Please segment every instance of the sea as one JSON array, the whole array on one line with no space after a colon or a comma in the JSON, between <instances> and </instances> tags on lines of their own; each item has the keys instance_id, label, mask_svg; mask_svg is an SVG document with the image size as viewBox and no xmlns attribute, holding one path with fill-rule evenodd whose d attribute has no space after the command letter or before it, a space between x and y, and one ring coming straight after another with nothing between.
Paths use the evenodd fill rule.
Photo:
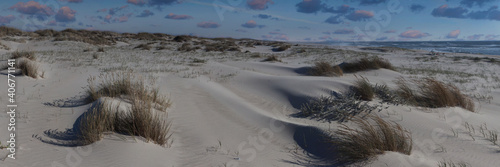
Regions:
<instances>
[{"instance_id":1,"label":"sea","mask_svg":"<svg viewBox=\"0 0 500 167\"><path fill-rule=\"evenodd\" d=\"M422 50L442 52L455 53L468 53L473 54L496 55L500 55L500 41L417 41L413 41L411 42L328 42L323 44L339 46L349 46L372 47L394 47L410 49Z\"/></svg>"}]
</instances>

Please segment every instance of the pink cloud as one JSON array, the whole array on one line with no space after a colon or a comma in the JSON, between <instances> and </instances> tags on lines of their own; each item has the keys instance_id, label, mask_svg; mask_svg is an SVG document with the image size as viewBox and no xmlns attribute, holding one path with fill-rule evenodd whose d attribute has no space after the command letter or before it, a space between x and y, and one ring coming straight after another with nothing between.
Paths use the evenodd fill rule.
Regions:
<instances>
[{"instance_id":1,"label":"pink cloud","mask_svg":"<svg viewBox=\"0 0 500 167\"><path fill-rule=\"evenodd\" d=\"M275 36L275 38L273 39L279 40L288 41L289 39L290 38L286 35L282 34L281 35Z\"/></svg>"},{"instance_id":2,"label":"pink cloud","mask_svg":"<svg viewBox=\"0 0 500 167\"><path fill-rule=\"evenodd\" d=\"M145 0L127 0L127 4L128 3L139 6L144 6L142 5L146 4Z\"/></svg>"},{"instance_id":3,"label":"pink cloud","mask_svg":"<svg viewBox=\"0 0 500 167\"><path fill-rule=\"evenodd\" d=\"M197 24L198 27L203 28L218 28L220 25L218 23L214 22L201 22Z\"/></svg>"},{"instance_id":4,"label":"pink cloud","mask_svg":"<svg viewBox=\"0 0 500 167\"><path fill-rule=\"evenodd\" d=\"M356 10L356 11L346 16L347 19L353 21L363 21L371 18L374 17L374 13L370 11L362 10Z\"/></svg>"},{"instance_id":5,"label":"pink cloud","mask_svg":"<svg viewBox=\"0 0 500 167\"><path fill-rule=\"evenodd\" d=\"M59 22L72 22L76 20L75 17L76 11L66 6L64 6L60 8L55 17L56 21Z\"/></svg>"},{"instance_id":6,"label":"pink cloud","mask_svg":"<svg viewBox=\"0 0 500 167\"><path fill-rule=\"evenodd\" d=\"M455 30L451 32L445 37L448 38L457 38L461 31L459 30Z\"/></svg>"},{"instance_id":7,"label":"pink cloud","mask_svg":"<svg viewBox=\"0 0 500 167\"><path fill-rule=\"evenodd\" d=\"M19 2L9 8L9 9L13 9L20 13L30 15L47 16L51 16L55 14L55 12L49 7L45 5L42 5L37 2L33 1L30 1L25 3L23 2Z\"/></svg>"},{"instance_id":8,"label":"pink cloud","mask_svg":"<svg viewBox=\"0 0 500 167\"><path fill-rule=\"evenodd\" d=\"M404 32L399 35L399 37L406 38L411 38L416 39L426 37L431 35L427 33L423 33L417 30L408 30Z\"/></svg>"},{"instance_id":9,"label":"pink cloud","mask_svg":"<svg viewBox=\"0 0 500 167\"><path fill-rule=\"evenodd\" d=\"M247 28L253 28L257 27L257 23L253 20L251 20L241 25L244 27Z\"/></svg>"},{"instance_id":10,"label":"pink cloud","mask_svg":"<svg viewBox=\"0 0 500 167\"><path fill-rule=\"evenodd\" d=\"M6 15L8 16L0 16L0 24L8 24L12 21L15 20L15 16L11 15Z\"/></svg>"},{"instance_id":11,"label":"pink cloud","mask_svg":"<svg viewBox=\"0 0 500 167\"><path fill-rule=\"evenodd\" d=\"M484 39L489 40L495 40L495 39L500 37L500 35L495 35L491 34L484 37L486 38Z\"/></svg>"},{"instance_id":12,"label":"pink cloud","mask_svg":"<svg viewBox=\"0 0 500 167\"><path fill-rule=\"evenodd\" d=\"M251 9L256 10L264 10L268 8L268 3L273 4L275 3L271 0L247 0L247 4Z\"/></svg>"},{"instance_id":13,"label":"pink cloud","mask_svg":"<svg viewBox=\"0 0 500 167\"><path fill-rule=\"evenodd\" d=\"M107 12L109 10L106 8L102 9L99 9L98 12Z\"/></svg>"},{"instance_id":14,"label":"pink cloud","mask_svg":"<svg viewBox=\"0 0 500 167\"><path fill-rule=\"evenodd\" d=\"M485 35L483 34L473 34L475 35L468 36L467 39L470 40L478 40L483 36Z\"/></svg>"},{"instance_id":15,"label":"pink cloud","mask_svg":"<svg viewBox=\"0 0 500 167\"><path fill-rule=\"evenodd\" d=\"M324 40L331 39L331 37L327 35L323 36L318 38L321 40Z\"/></svg>"},{"instance_id":16,"label":"pink cloud","mask_svg":"<svg viewBox=\"0 0 500 167\"><path fill-rule=\"evenodd\" d=\"M112 17L112 15L106 15L104 19L104 21L109 22L110 22L110 21Z\"/></svg>"},{"instance_id":17,"label":"pink cloud","mask_svg":"<svg viewBox=\"0 0 500 167\"><path fill-rule=\"evenodd\" d=\"M121 23L123 22L127 22L129 18L129 16L122 16L118 18L113 19L115 20L113 21L117 21Z\"/></svg>"},{"instance_id":18,"label":"pink cloud","mask_svg":"<svg viewBox=\"0 0 500 167\"><path fill-rule=\"evenodd\" d=\"M164 18L178 20L181 20L191 19L194 17L187 15L178 15L171 13L169 14Z\"/></svg>"},{"instance_id":19,"label":"pink cloud","mask_svg":"<svg viewBox=\"0 0 500 167\"><path fill-rule=\"evenodd\" d=\"M57 24L56 20L53 20L49 22L46 24L49 26L56 26Z\"/></svg>"}]
</instances>

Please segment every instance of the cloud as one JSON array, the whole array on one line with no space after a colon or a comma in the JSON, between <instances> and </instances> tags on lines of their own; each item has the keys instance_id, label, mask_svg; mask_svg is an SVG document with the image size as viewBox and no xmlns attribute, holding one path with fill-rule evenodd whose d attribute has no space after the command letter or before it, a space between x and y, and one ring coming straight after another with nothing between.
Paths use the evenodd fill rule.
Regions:
<instances>
[{"instance_id":1,"label":"cloud","mask_svg":"<svg viewBox=\"0 0 500 167\"><path fill-rule=\"evenodd\" d=\"M339 24L343 22L340 18L340 15L335 15L337 16L332 16L326 19L325 22L331 24Z\"/></svg>"},{"instance_id":2,"label":"cloud","mask_svg":"<svg viewBox=\"0 0 500 167\"><path fill-rule=\"evenodd\" d=\"M259 14L253 17L255 17L262 18L260 19L265 19L272 18L272 16L271 15L263 14Z\"/></svg>"},{"instance_id":3,"label":"cloud","mask_svg":"<svg viewBox=\"0 0 500 167\"><path fill-rule=\"evenodd\" d=\"M324 4L321 4L321 0L303 0L303 1L297 4L296 3L297 11L297 12L306 13L316 13L326 7L325 6Z\"/></svg>"},{"instance_id":4,"label":"cloud","mask_svg":"<svg viewBox=\"0 0 500 167\"><path fill-rule=\"evenodd\" d=\"M323 7L322 11L328 13L341 14L345 14L353 11L355 9L353 8L352 8L348 5L342 5L336 8L338 9L333 8L335 7L329 7L323 6Z\"/></svg>"},{"instance_id":5,"label":"cloud","mask_svg":"<svg viewBox=\"0 0 500 167\"><path fill-rule=\"evenodd\" d=\"M460 33L462 31L458 30L453 30L455 31L451 31L446 37L447 38L455 38L456 39Z\"/></svg>"},{"instance_id":6,"label":"cloud","mask_svg":"<svg viewBox=\"0 0 500 167\"><path fill-rule=\"evenodd\" d=\"M276 40L288 41L289 39L289 37L287 35L283 34L279 35L278 35L273 38Z\"/></svg>"},{"instance_id":7,"label":"cloud","mask_svg":"<svg viewBox=\"0 0 500 167\"><path fill-rule=\"evenodd\" d=\"M354 30L350 29L340 29L336 30L332 33L337 34L353 34L354 32Z\"/></svg>"},{"instance_id":8,"label":"cloud","mask_svg":"<svg viewBox=\"0 0 500 167\"><path fill-rule=\"evenodd\" d=\"M97 12L107 12L109 10L106 8L101 9L97 10Z\"/></svg>"},{"instance_id":9,"label":"cloud","mask_svg":"<svg viewBox=\"0 0 500 167\"><path fill-rule=\"evenodd\" d=\"M59 0L59 1L63 2L76 3L80 3L84 1L82 0Z\"/></svg>"},{"instance_id":10,"label":"cloud","mask_svg":"<svg viewBox=\"0 0 500 167\"><path fill-rule=\"evenodd\" d=\"M492 2L496 0L461 0L460 4L464 5L468 7L473 7L475 5L479 6L480 7L481 7L486 3Z\"/></svg>"},{"instance_id":11,"label":"cloud","mask_svg":"<svg viewBox=\"0 0 500 167\"><path fill-rule=\"evenodd\" d=\"M274 36L270 35L262 35L261 37L264 39L270 39Z\"/></svg>"},{"instance_id":12,"label":"cloud","mask_svg":"<svg viewBox=\"0 0 500 167\"><path fill-rule=\"evenodd\" d=\"M14 17L16 16L10 15L6 15L8 16L0 16L0 25L4 24L8 24L17 18Z\"/></svg>"},{"instance_id":13,"label":"cloud","mask_svg":"<svg viewBox=\"0 0 500 167\"><path fill-rule=\"evenodd\" d=\"M103 20L106 22L110 23L112 16L113 15L106 15Z\"/></svg>"},{"instance_id":14,"label":"cloud","mask_svg":"<svg viewBox=\"0 0 500 167\"><path fill-rule=\"evenodd\" d=\"M154 13L149 10L143 10L141 14L140 14L135 17L146 17L154 15Z\"/></svg>"},{"instance_id":15,"label":"cloud","mask_svg":"<svg viewBox=\"0 0 500 167\"><path fill-rule=\"evenodd\" d=\"M128 3L139 6L143 6L147 3L146 2L145 0L127 0L127 4Z\"/></svg>"},{"instance_id":16,"label":"cloud","mask_svg":"<svg viewBox=\"0 0 500 167\"><path fill-rule=\"evenodd\" d=\"M114 8L110 8L108 14L113 15L114 15L118 12L128 7L128 5L124 5L124 6Z\"/></svg>"},{"instance_id":17,"label":"cloud","mask_svg":"<svg viewBox=\"0 0 500 167\"><path fill-rule=\"evenodd\" d=\"M377 41L383 41L388 39L389 38L385 36L383 37L376 38Z\"/></svg>"},{"instance_id":18,"label":"cloud","mask_svg":"<svg viewBox=\"0 0 500 167\"><path fill-rule=\"evenodd\" d=\"M15 10L20 13L29 15L33 17L36 17L41 20L44 20L46 17L54 15L55 13L52 8L51 8L46 5L42 5L37 2L33 1L30 1L25 3L23 2L19 2L9 8L9 9L14 10Z\"/></svg>"},{"instance_id":19,"label":"cloud","mask_svg":"<svg viewBox=\"0 0 500 167\"><path fill-rule=\"evenodd\" d=\"M218 23L214 22L201 22L197 24L198 27L203 28L218 28L220 25Z\"/></svg>"},{"instance_id":20,"label":"cloud","mask_svg":"<svg viewBox=\"0 0 500 167\"><path fill-rule=\"evenodd\" d=\"M262 28L266 26L262 25L259 25L253 20L251 20L241 25L242 27L249 28L257 28L255 27Z\"/></svg>"},{"instance_id":21,"label":"cloud","mask_svg":"<svg viewBox=\"0 0 500 167\"><path fill-rule=\"evenodd\" d=\"M376 5L381 3L385 3L387 1L385 0L360 0L360 5Z\"/></svg>"},{"instance_id":22,"label":"cloud","mask_svg":"<svg viewBox=\"0 0 500 167\"><path fill-rule=\"evenodd\" d=\"M467 39L470 40L478 40L483 36L485 35L483 34L473 34L475 35L468 36Z\"/></svg>"},{"instance_id":23,"label":"cloud","mask_svg":"<svg viewBox=\"0 0 500 167\"><path fill-rule=\"evenodd\" d=\"M249 28L253 28L257 27L257 23L253 20L251 20L241 25L242 27Z\"/></svg>"},{"instance_id":24,"label":"cloud","mask_svg":"<svg viewBox=\"0 0 500 167\"><path fill-rule=\"evenodd\" d=\"M51 20L53 21L49 21L47 24L47 26L57 26L57 24L56 20Z\"/></svg>"},{"instance_id":25,"label":"cloud","mask_svg":"<svg viewBox=\"0 0 500 167\"><path fill-rule=\"evenodd\" d=\"M166 5L170 5L178 1L176 0L149 0L148 3L149 6L159 6Z\"/></svg>"},{"instance_id":26,"label":"cloud","mask_svg":"<svg viewBox=\"0 0 500 167\"><path fill-rule=\"evenodd\" d=\"M353 21L362 21L372 18L374 15L374 13L370 11L362 10L356 10L355 12L350 14L346 16L347 19Z\"/></svg>"},{"instance_id":27,"label":"cloud","mask_svg":"<svg viewBox=\"0 0 500 167\"><path fill-rule=\"evenodd\" d=\"M417 30L408 30L404 32L399 35L399 37L406 38L418 39L421 38L426 37L431 35L428 33L423 33Z\"/></svg>"},{"instance_id":28,"label":"cloud","mask_svg":"<svg viewBox=\"0 0 500 167\"><path fill-rule=\"evenodd\" d=\"M235 31L237 32L246 33L248 31L241 29L236 29Z\"/></svg>"},{"instance_id":29,"label":"cloud","mask_svg":"<svg viewBox=\"0 0 500 167\"><path fill-rule=\"evenodd\" d=\"M66 6L64 6L60 8L55 17L56 21L59 22L74 22L76 20L75 17L76 11Z\"/></svg>"},{"instance_id":30,"label":"cloud","mask_svg":"<svg viewBox=\"0 0 500 167\"><path fill-rule=\"evenodd\" d=\"M398 31L394 30L388 30L383 33L396 33Z\"/></svg>"},{"instance_id":31,"label":"cloud","mask_svg":"<svg viewBox=\"0 0 500 167\"><path fill-rule=\"evenodd\" d=\"M121 23L123 22L127 22L129 18L129 16L125 15L126 16L122 16L118 18L115 18L114 22L115 21L116 22L117 21Z\"/></svg>"},{"instance_id":32,"label":"cloud","mask_svg":"<svg viewBox=\"0 0 500 167\"><path fill-rule=\"evenodd\" d=\"M326 40L331 39L331 37L327 35L317 38L321 40Z\"/></svg>"},{"instance_id":33,"label":"cloud","mask_svg":"<svg viewBox=\"0 0 500 167\"><path fill-rule=\"evenodd\" d=\"M425 9L425 6L418 4L412 4L410 7L411 12L415 13L419 13L420 12L424 9Z\"/></svg>"},{"instance_id":34,"label":"cloud","mask_svg":"<svg viewBox=\"0 0 500 167\"><path fill-rule=\"evenodd\" d=\"M500 37L500 35L495 35L491 34L484 37L486 38L484 39L489 40L495 40L495 39Z\"/></svg>"},{"instance_id":35,"label":"cloud","mask_svg":"<svg viewBox=\"0 0 500 167\"><path fill-rule=\"evenodd\" d=\"M469 18L478 20L485 19L500 21L500 11L497 6L494 6L489 9L484 11L477 11L471 12L466 16Z\"/></svg>"},{"instance_id":36,"label":"cloud","mask_svg":"<svg viewBox=\"0 0 500 167\"><path fill-rule=\"evenodd\" d=\"M468 10L462 7L458 7L452 8L448 7L446 4L434 9L431 14L435 17L439 17L456 18L465 18L465 16L464 14L468 12Z\"/></svg>"},{"instance_id":37,"label":"cloud","mask_svg":"<svg viewBox=\"0 0 500 167\"><path fill-rule=\"evenodd\" d=\"M247 0L247 5L250 9L257 10L264 10L268 8L268 2L269 4L273 4L275 3L271 0Z\"/></svg>"},{"instance_id":38,"label":"cloud","mask_svg":"<svg viewBox=\"0 0 500 167\"><path fill-rule=\"evenodd\" d=\"M194 17L187 15L178 15L171 13L166 16L165 17L165 18L169 19L180 20L184 20L191 19Z\"/></svg>"}]
</instances>

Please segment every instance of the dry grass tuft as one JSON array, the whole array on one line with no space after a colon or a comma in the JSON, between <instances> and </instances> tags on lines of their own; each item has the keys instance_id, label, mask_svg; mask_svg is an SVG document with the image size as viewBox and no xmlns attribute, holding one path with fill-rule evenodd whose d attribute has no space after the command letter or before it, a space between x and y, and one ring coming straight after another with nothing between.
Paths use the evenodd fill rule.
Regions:
<instances>
[{"instance_id":1,"label":"dry grass tuft","mask_svg":"<svg viewBox=\"0 0 500 167\"><path fill-rule=\"evenodd\" d=\"M359 77L361 78L357 78L357 79L354 83L353 91L361 100L370 101L373 99L374 95L375 94L372 86L369 82L365 77Z\"/></svg>"},{"instance_id":2,"label":"dry grass tuft","mask_svg":"<svg viewBox=\"0 0 500 167\"><path fill-rule=\"evenodd\" d=\"M137 48L144 50L150 50L152 47L150 45L146 44L141 44L137 46L133 49L139 49Z\"/></svg>"},{"instance_id":3,"label":"dry grass tuft","mask_svg":"<svg viewBox=\"0 0 500 167\"><path fill-rule=\"evenodd\" d=\"M335 146L336 150L338 153L337 161L341 163L352 163L370 160L372 158L376 155L382 154L387 151L399 152L408 155L411 153L413 144L410 132L396 123L391 123L384 120L377 116L372 115L364 119L358 117L351 120L360 128L352 128L346 124L342 124L339 129L334 134L332 142Z\"/></svg>"},{"instance_id":4,"label":"dry grass tuft","mask_svg":"<svg viewBox=\"0 0 500 167\"><path fill-rule=\"evenodd\" d=\"M92 102L95 101L101 97L120 97L131 100L138 98L144 101L153 101L156 109L163 111L171 105L170 100L165 97L160 95L158 89L148 88L145 84L142 78L137 78L130 72L121 72L119 73L115 73L100 75L99 78L101 82L97 86L94 82L98 79L95 77L91 77L88 79L87 98L88 102Z\"/></svg>"},{"instance_id":5,"label":"dry grass tuft","mask_svg":"<svg viewBox=\"0 0 500 167\"><path fill-rule=\"evenodd\" d=\"M16 65L18 69L20 69L23 75L28 76L33 78L37 78L38 76L38 70L39 66L36 63L36 62L28 60L29 59L17 59L19 60Z\"/></svg>"},{"instance_id":6,"label":"dry grass tuft","mask_svg":"<svg viewBox=\"0 0 500 167\"><path fill-rule=\"evenodd\" d=\"M434 108L445 107L452 107L456 106L461 107L470 111L474 112L474 104L471 98L461 93L461 92L456 86L449 84L445 84L432 78L427 78L416 80L407 81L401 78L396 81L399 89L399 95L403 98L409 103L417 106ZM416 85L416 88L410 86L410 84Z\"/></svg>"},{"instance_id":7,"label":"dry grass tuft","mask_svg":"<svg viewBox=\"0 0 500 167\"><path fill-rule=\"evenodd\" d=\"M281 52L286 50L290 48L292 46L288 45L282 45L278 47L271 49L275 52Z\"/></svg>"},{"instance_id":8,"label":"dry grass tuft","mask_svg":"<svg viewBox=\"0 0 500 167\"><path fill-rule=\"evenodd\" d=\"M26 58L33 61L36 61L36 57L34 52L22 51L17 51L13 52L11 57L9 58L12 59Z\"/></svg>"},{"instance_id":9,"label":"dry grass tuft","mask_svg":"<svg viewBox=\"0 0 500 167\"><path fill-rule=\"evenodd\" d=\"M159 113L155 113L151 101L133 100L130 112L112 112L112 108L106 100L104 100L96 104L85 113L80 121L79 130L79 134L80 144L85 145L91 144L102 139L105 132L109 132L111 131L123 134L135 136L141 136L145 138L147 142L152 141L156 144L163 146L167 144L169 137L169 125Z\"/></svg>"},{"instance_id":10,"label":"dry grass tuft","mask_svg":"<svg viewBox=\"0 0 500 167\"><path fill-rule=\"evenodd\" d=\"M342 63L340 66L344 72L353 72L369 70L383 68L391 70L395 70L391 63L388 61L384 59L382 59L378 57L372 57L370 58L362 58L356 61L349 63Z\"/></svg>"},{"instance_id":11,"label":"dry grass tuft","mask_svg":"<svg viewBox=\"0 0 500 167\"><path fill-rule=\"evenodd\" d=\"M276 56L274 55L270 55L272 56L269 56L265 59L261 61L263 62L282 62L281 59L280 59Z\"/></svg>"},{"instance_id":12,"label":"dry grass tuft","mask_svg":"<svg viewBox=\"0 0 500 167\"><path fill-rule=\"evenodd\" d=\"M343 74L343 73L342 69L338 66L331 66L329 63L321 61L322 62L317 62L316 61L315 66L312 67L310 71L309 70L310 75L317 76L342 76Z\"/></svg>"}]
</instances>

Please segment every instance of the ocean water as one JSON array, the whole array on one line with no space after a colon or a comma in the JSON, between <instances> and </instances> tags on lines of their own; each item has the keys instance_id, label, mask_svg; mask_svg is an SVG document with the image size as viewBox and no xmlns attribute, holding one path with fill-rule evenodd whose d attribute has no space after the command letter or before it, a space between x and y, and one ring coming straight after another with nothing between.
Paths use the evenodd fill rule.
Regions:
<instances>
[{"instance_id":1,"label":"ocean water","mask_svg":"<svg viewBox=\"0 0 500 167\"><path fill-rule=\"evenodd\" d=\"M329 42L324 44L332 45L349 46L374 47L396 47L401 48L422 50L443 52L460 53L482 54L489 55L500 55L500 41L421 41L416 42Z\"/></svg>"}]
</instances>

